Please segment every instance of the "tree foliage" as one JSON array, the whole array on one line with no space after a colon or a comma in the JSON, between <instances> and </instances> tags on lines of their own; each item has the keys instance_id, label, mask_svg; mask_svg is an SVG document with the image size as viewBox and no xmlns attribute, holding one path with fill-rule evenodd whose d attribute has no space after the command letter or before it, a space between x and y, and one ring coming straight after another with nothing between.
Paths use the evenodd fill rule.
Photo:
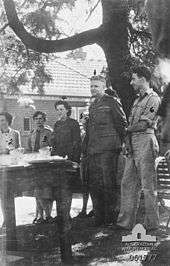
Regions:
<instances>
[{"instance_id":1,"label":"tree foliage","mask_svg":"<svg viewBox=\"0 0 170 266\"><path fill-rule=\"evenodd\" d=\"M3 0L7 12L8 22L6 19L6 15L3 7L0 16L1 25L8 23L20 39L17 38L12 31L7 28L1 30L0 48L5 56L1 56L1 61L4 69L8 69L12 65L15 70L15 74L11 77L7 76L6 80L8 85L9 91L18 92L21 85L27 83L29 70L34 74L31 80L31 85L32 89L39 89L39 93L43 93L43 88L45 83L51 80L50 74L46 73L45 67L46 61L51 59L50 53L59 52L77 49L86 45L96 43L102 47L105 53L109 68L109 72L111 76L111 83L115 85L118 89L123 75L128 77L130 68L136 64L145 64L153 69L157 55L152 46L152 42L151 35L148 28L148 21L146 16L140 17L136 16L136 1L128 0L83 0L88 2L89 6L87 14L87 19L93 15L93 11L98 5L100 1L103 9L103 23L100 27L70 36L63 31L62 23L69 23L60 16L62 10L66 8L70 10L74 9L77 0ZM7 70L0 78L4 79L8 72ZM76 53L70 53L68 57L72 56L75 57ZM126 36L126 30L128 30L128 36ZM13 4L15 1L16 11ZM122 95L125 93L122 90Z\"/></svg>"},{"instance_id":2,"label":"tree foliage","mask_svg":"<svg viewBox=\"0 0 170 266\"><path fill-rule=\"evenodd\" d=\"M6 15L1 1L0 3L0 24L3 26L0 30L0 73L1 91L5 91L10 94L21 93L21 87L25 85L32 88L32 90L38 90L39 94L44 94L44 85L51 81L52 77L47 71L45 67L46 63L50 59L50 55L42 54L28 49L23 43L8 26ZM56 25L63 20L58 14L62 9L67 8L71 10L74 8L76 0L48 0L44 1L34 0L16 0L15 3L17 12L21 21L28 31L35 36L50 40L54 38L59 38L64 35L61 27Z\"/></svg>"}]
</instances>

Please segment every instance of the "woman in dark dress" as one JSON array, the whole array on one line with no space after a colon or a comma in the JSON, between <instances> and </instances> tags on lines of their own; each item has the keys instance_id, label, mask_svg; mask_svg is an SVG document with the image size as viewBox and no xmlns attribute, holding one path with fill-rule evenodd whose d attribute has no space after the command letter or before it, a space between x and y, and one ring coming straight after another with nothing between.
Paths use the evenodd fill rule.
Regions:
<instances>
[{"instance_id":1,"label":"woman in dark dress","mask_svg":"<svg viewBox=\"0 0 170 266\"><path fill-rule=\"evenodd\" d=\"M58 155L63 157L67 156L69 160L79 163L80 161L81 148L81 144L80 127L78 122L70 117L71 113L71 106L65 101L59 100L61 101L59 101L55 103L55 107L57 115L57 120L54 126L54 130L52 134L52 155Z\"/></svg>"},{"instance_id":2,"label":"woman in dark dress","mask_svg":"<svg viewBox=\"0 0 170 266\"><path fill-rule=\"evenodd\" d=\"M70 117L71 113L71 107L66 101L60 100L55 103L55 107L57 115L57 120L54 126L54 128L51 139L51 143L52 149L51 154L60 156L65 157L67 156L69 160L79 163L80 162L81 148L81 142L80 127L78 122ZM70 213L72 198L72 193L70 189L70 193L67 193L67 195L64 195L65 201L64 206L62 206L62 211L65 212L65 216L68 222L70 218ZM57 198L58 190L54 191L54 199L56 199ZM67 185L63 180L62 184L63 186Z\"/></svg>"}]
</instances>

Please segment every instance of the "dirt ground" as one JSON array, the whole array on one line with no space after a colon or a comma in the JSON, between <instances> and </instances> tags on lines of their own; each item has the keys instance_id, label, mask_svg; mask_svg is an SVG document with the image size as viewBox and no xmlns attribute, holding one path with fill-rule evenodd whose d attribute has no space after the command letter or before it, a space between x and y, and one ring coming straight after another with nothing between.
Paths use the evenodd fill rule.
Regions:
<instances>
[{"instance_id":1,"label":"dirt ground","mask_svg":"<svg viewBox=\"0 0 170 266\"><path fill-rule=\"evenodd\" d=\"M74 195L71 213L72 218L72 230L71 235L72 239L73 261L72 265L111 265L115 266L124 265L160 265L158 266L170 265L170 228L165 232L165 224L167 220L167 214L163 212L161 214L161 225L159 231L149 233L152 235L156 235L157 239L156 246L156 250L137 250L125 249L122 240L122 236L131 233L129 232L117 231L113 225L95 228L91 226L91 223L89 218L82 219L74 218L79 213L82 203L81 195ZM18 247L18 251L15 252L1 253L0 262L0 266L44 266L61 265L59 245L57 227L57 225L32 225L31 222L33 220L35 213L35 201L31 198L17 198L16 203L17 231ZM139 209L138 218L138 222L142 223L143 215L142 211ZM3 231L0 234L1 243L3 238ZM91 210L91 201L88 205L88 210ZM55 215L55 205L52 213Z\"/></svg>"}]
</instances>

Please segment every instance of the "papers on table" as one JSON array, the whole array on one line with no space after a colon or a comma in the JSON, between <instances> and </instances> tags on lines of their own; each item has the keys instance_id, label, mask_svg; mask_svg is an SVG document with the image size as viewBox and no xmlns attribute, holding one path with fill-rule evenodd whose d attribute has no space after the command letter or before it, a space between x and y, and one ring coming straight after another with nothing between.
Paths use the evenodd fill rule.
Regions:
<instances>
[{"instance_id":1,"label":"papers on table","mask_svg":"<svg viewBox=\"0 0 170 266\"><path fill-rule=\"evenodd\" d=\"M50 162L55 161L66 160L67 158L66 156L65 158L58 156L50 156L49 154L35 153L24 154L12 153L13 154L5 155L0 155L0 167L8 166L12 166L16 165L21 166L25 166L29 164L37 163Z\"/></svg>"}]
</instances>

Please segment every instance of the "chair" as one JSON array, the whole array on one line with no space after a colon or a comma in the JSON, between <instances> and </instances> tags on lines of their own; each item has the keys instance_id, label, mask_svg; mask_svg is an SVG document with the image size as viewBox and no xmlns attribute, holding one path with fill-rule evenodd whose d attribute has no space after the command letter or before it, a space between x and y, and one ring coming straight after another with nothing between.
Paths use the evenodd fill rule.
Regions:
<instances>
[{"instance_id":1,"label":"chair","mask_svg":"<svg viewBox=\"0 0 170 266\"><path fill-rule=\"evenodd\" d=\"M165 201L166 200L170 200L170 174L168 169L168 165L165 157L161 157L157 165L157 174L158 180L157 178L158 184L157 183L158 193L158 200L160 204L165 210L168 214L168 218L166 226L166 231L168 228L168 227L170 220L170 207L166 206Z\"/></svg>"}]
</instances>

